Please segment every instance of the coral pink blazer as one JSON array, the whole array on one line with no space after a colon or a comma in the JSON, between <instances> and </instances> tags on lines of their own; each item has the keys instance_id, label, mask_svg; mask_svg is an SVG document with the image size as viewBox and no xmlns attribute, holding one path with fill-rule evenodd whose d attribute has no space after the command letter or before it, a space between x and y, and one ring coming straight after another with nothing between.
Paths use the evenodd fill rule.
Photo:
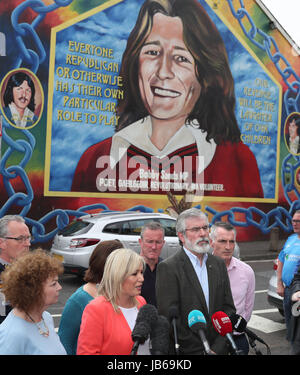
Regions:
<instances>
[{"instance_id":1,"label":"coral pink blazer","mask_svg":"<svg viewBox=\"0 0 300 375\"><path fill-rule=\"evenodd\" d=\"M82 317L79 337L77 347L77 355L129 355L132 349L133 343L131 336L131 330L122 312L118 313L115 312L111 303L106 300L104 296L99 296L89 303L84 310ZM140 296L136 296L139 303L138 308L146 304L145 299Z\"/></svg>"}]
</instances>

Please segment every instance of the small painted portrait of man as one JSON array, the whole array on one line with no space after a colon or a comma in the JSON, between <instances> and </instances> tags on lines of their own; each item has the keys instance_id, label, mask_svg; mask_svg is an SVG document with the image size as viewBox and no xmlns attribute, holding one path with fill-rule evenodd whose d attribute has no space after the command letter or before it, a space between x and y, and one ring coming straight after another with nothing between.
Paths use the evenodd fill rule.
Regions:
<instances>
[{"instance_id":1,"label":"small painted portrait of man","mask_svg":"<svg viewBox=\"0 0 300 375\"><path fill-rule=\"evenodd\" d=\"M24 129L33 127L38 122L42 109L42 90L37 78L32 72L23 69L11 72L4 78L1 91L1 99L2 109L5 117L8 122L15 127Z\"/></svg>"},{"instance_id":2,"label":"small painted portrait of man","mask_svg":"<svg viewBox=\"0 0 300 375\"><path fill-rule=\"evenodd\" d=\"M286 144L288 149L290 153L295 154L299 154L300 152L300 114L298 113L292 113L288 118L286 122L285 129L285 134Z\"/></svg>"}]
</instances>

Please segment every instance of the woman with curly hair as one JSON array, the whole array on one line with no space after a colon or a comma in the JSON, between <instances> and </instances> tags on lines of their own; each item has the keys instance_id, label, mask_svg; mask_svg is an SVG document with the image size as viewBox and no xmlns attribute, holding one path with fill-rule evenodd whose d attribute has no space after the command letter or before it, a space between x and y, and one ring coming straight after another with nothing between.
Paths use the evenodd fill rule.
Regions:
<instances>
[{"instance_id":1,"label":"woman with curly hair","mask_svg":"<svg viewBox=\"0 0 300 375\"><path fill-rule=\"evenodd\" d=\"M40 249L27 253L16 260L9 266L5 270L2 274L3 288L2 290L7 300L9 300L13 308L5 320L0 326L0 354L27 355L60 355L67 354L55 331L52 316L45 310L51 305L57 303L59 294L61 287L58 281L58 275L63 274L63 266L57 259L53 258L44 251Z\"/></svg>"}]
</instances>

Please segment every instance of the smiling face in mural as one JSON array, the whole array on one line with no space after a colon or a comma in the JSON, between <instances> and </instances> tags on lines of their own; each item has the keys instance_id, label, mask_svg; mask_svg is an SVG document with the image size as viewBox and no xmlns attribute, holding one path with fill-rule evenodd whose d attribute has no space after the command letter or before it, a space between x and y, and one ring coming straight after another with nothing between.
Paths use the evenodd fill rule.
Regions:
<instances>
[{"instance_id":1,"label":"smiling face in mural","mask_svg":"<svg viewBox=\"0 0 300 375\"><path fill-rule=\"evenodd\" d=\"M200 94L201 88L195 73L195 62L193 57L184 43L183 38L183 26L180 18L166 16L160 13L156 13L153 18L153 27L141 50L139 58L139 89L145 106L152 117L160 119L178 119L182 118L184 123L187 116L192 110Z\"/></svg>"}]
</instances>

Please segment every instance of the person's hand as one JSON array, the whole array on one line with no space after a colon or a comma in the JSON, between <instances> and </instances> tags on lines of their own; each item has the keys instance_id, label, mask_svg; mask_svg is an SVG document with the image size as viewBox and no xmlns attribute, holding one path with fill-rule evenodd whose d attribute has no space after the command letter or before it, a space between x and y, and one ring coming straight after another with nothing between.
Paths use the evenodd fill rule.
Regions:
<instances>
[{"instance_id":1,"label":"person's hand","mask_svg":"<svg viewBox=\"0 0 300 375\"><path fill-rule=\"evenodd\" d=\"M292 301L299 301L300 299L300 291L296 291L298 292L293 293L292 298L291 296Z\"/></svg>"},{"instance_id":2,"label":"person's hand","mask_svg":"<svg viewBox=\"0 0 300 375\"><path fill-rule=\"evenodd\" d=\"M277 285L277 294L282 297L284 296L284 288L283 284L279 285L281 284Z\"/></svg>"}]
</instances>

